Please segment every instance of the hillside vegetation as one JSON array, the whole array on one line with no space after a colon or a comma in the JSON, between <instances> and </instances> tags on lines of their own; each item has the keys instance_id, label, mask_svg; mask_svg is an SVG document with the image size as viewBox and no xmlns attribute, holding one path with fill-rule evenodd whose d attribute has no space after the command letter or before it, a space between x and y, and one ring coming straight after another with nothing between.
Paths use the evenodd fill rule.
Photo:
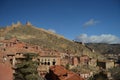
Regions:
<instances>
[{"instance_id":1,"label":"hillside vegetation","mask_svg":"<svg viewBox=\"0 0 120 80\"><path fill-rule=\"evenodd\" d=\"M81 44L79 44L64 38L64 37L54 33L48 31L40 28L35 27L30 24L23 25L19 23L15 24L11 25L13 26L9 26L5 28L2 28L0 29L1 39L4 38L8 39L14 37L18 38L20 40L31 44L38 45L42 48L46 48L54 50L57 50L63 52L67 52L73 54L80 55L84 53L85 54L96 57L97 56L99 55L97 54L92 53L92 51L86 47Z\"/></svg>"}]
</instances>

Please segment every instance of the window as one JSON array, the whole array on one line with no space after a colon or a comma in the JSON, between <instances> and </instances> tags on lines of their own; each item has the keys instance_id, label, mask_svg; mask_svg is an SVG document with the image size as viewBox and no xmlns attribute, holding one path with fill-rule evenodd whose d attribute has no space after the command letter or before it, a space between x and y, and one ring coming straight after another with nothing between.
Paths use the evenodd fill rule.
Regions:
<instances>
[{"instance_id":1,"label":"window","mask_svg":"<svg viewBox=\"0 0 120 80\"><path fill-rule=\"evenodd\" d=\"M50 65L50 62L48 62L48 65Z\"/></svg>"},{"instance_id":2,"label":"window","mask_svg":"<svg viewBox=\"0 0 120 80\"><path fill-rule=\"evenodd\" d=\"M56 62L53 62L53 64L54 66Z\"/></svg>"},{"instance_id":3,"label":"window","mask_svg":"<svg viewBox=\"0 0 120 80\"><path fill-rule=\"evenodd\" d=\"M47 61L46 58L45 61Z\"/></svg>"},{"instance_id":4,"label":"window","mask_svg":"<svg viewBox=\"0 0 120 80\"><path fill-rule=\"evenodd\" d=\"M50 61L50 59L47 60Z\"/></svg>"}]
</instances>

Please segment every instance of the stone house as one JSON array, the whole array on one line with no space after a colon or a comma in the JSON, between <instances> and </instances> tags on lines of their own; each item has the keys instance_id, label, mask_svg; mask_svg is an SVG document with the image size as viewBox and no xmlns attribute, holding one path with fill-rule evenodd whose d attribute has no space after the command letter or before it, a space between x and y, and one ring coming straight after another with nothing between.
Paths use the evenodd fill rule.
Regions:
<instances>
[{"instance_id":1,"label":"stone house","mask_svg":"<svg viewBox=\"0 0 120 80\"><path fill-rule=\"evenodd\" d=\"M92 66L96 67L97 65L97 59L90 58L89 63L87 63L91 66Z\"/></svg>"},{"instance_id":2,"label":"stone house","mask_svg":"<svg viewBox=\"0 0 120 80\"><path fill-rule=\"evenodd\" d=\"M80 63L80 57L75 56L73 57L72 58L72 65L74 66L78 66Z\"/></svg>"},{"instance_id":3,"label":"stone house","mask_svg":"<svg viewBox=\"0 0 120 80\"><path fill-rule=\"evenodd\" d=\"M98 60L97 62L97 66L98 66L103 69L107 69L112 68L115 66L114 63L114 61L108 61L110 60L102 61Z\"/></svg>"},{"instance_id":4,"label":"stone house","mask_svg":"<svg viewBox=\"0 0 120 80\"><path fill-rule=\"evenodd\" d=\"M42 75L40 76L45 77L46 74L49 73L49 67L55 65L61 65L61 62L60 53L56 51L46 50L47 51L43 51L43 52L39 54L41 55L37 58L39 63L38 71L39 75Z\"/></svg>"},{"instance_id":5,"label":"stone house","mask_svg":"<svg viewBox=\"0 0 120 80\"><path fill-rule=\"evenodd\" d=\"M87 55L84 55L80 56L80 64L83 65L88 65L89 61L89 57Z\"/></svg>"},{"instance_id":6,"label":"stone house","mask_svg":"<svg viewBox=\"0 0 120 80\"><path fill-rule=\"evenodd\" d=\"M13 39L0 41L0 51L5 54L3 55L7 57L7 58L13 66L22 59L24 58L23 54L31 52L29 53L38 53L40 51L39 46L35 46L22 42L21 42L15 38L11 38Z\"/></svg>"}]
</instances>

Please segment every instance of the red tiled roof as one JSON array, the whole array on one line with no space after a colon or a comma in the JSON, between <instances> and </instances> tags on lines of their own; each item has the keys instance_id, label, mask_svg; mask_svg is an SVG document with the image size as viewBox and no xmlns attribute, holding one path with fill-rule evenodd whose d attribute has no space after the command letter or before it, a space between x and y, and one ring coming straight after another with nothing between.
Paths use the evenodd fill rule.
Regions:
<instances>
[{"instance_id":1,"label":"red tiled roof","mask_svg":"<svg viewBox=\"0 0 120 80\"><path fill-rule=\"evenodd\" d=\"M67 70L62 66L54 65L56 66L52 66L51 65L50 70L53 71L56 76L61 80L84 80L84 79L80 77L80 76L75 73L71 71Z\"/></svg>"},{"instance_id":2,"label":"red tiled roof","mask_svg":"<svg viewBox=\"0 0 120 80\"><path fill-rule=\"evenodd\" d=\"M50 68L54 73L55 74L58 76L61 76L67 74L67 70L62 66L54 65L56 66L51 66Z\"/></svg>"}]
</instances>

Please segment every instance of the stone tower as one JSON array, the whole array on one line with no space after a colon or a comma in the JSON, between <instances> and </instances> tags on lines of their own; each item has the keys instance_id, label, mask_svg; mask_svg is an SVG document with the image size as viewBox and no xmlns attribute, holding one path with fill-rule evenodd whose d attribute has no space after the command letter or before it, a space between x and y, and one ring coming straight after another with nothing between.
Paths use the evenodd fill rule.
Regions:
<instances>
[{"instance_id":1,"label":"stone tower","mask_svg":"<svg viewBox=\"0 0 120 80\"><path fill-rule=\"evenodd\" d=\"M32 25L28 20L26 23L27 26L32 26Z\"/></svg>"}]
</instances>

